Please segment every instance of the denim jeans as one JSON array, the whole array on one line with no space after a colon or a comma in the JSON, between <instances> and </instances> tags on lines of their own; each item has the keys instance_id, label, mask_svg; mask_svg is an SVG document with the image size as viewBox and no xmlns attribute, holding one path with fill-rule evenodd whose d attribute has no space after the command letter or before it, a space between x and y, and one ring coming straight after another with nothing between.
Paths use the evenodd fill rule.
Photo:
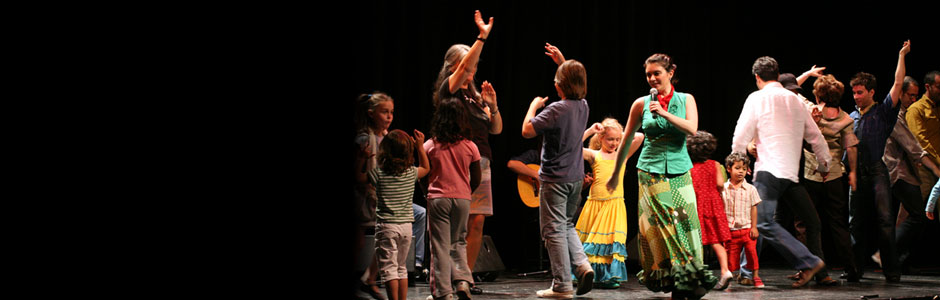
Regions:
<instances>
[{"instance_id":1,"label":"denim jeans","mask_svg":"<svg viewBox=\"0 0 940 300\"><path fill-rule=\"evenodd\" d=\"M581 187L583 182L580 180L575 182L561 183L541 182L539 207L541 232L549 257L553 279L553 292L568 292L573 290L572 281L572 269L585 264L589 264L588 259L584 252L581 242L576 232L574 220L580 200Z\"/></svg>"},{"instance_id":2,"label":"denim jeans","mask_svg":"<svg viewBox=\"0 0 940 300\"><path fill-rule=\"evenodd\" d=\"M424 267L425 255L425 235L427 227L426 210L424 207L413 203L413 213L414 217L413 230L413 237L416 242L415 247L415 264L420 267ZM420 273L420 270L415 270L419 273Z\"/></svg>"},{"instance_id":3,"label":"denim jeans","mask_svg":"<svg viewBox=\"0 0 940 300\"><path fill-rule=\"evenodd\" d=\"M777 178L767 171L760 171L754 177L754 185L763 201L758 206L758 228L760 235L764 238L761 244L768 243L796 269L810 269L823 260L812 253L807 247L794 237L785 228L775 221L774 216L778 203L784 196L791 199L783 199L792 203L810 203L808 195L803 187L796 183L785 179ZM814 220L810 217L808 222L815 222L818 231L819 220L817 215ZM817 230L815 239L819 239ZM812 215L815 216L815 208ZM817 241L814 247L819 245ZM808 236L808 241L812 238Z\"/></svg>"},{"instance_id":4,"label":"denim jeans","mask_svg":"<svg viewBox=\"0 0 940 300\"><path fill-rule=\"evenodd\" d=\"M857 168L857 190L850 192L850 230L854 240L853 249L860 273L874 251L869 249L869 243L875 242L880 250L881 260L885 276L900 276L895 241L895 226L897 211L892 209L892 200L889 175L885 164L881 161L867 165L860 163Z\"/></svg>"}]
</instances>

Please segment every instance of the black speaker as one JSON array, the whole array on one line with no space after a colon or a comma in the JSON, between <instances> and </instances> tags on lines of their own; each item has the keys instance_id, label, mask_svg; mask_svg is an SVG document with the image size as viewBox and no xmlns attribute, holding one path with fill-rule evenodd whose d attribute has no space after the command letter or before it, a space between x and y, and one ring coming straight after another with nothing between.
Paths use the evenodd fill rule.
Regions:
<instances>
[{"instance_id":1,"label":"black speaker","mask_svg":"<svg viewBox=\"0 0 940 300\"><path fill-rule=\"evenodd\" d=\"M474 266L473 275L476 281L494 281L505 268L490 236L484 234L481 247Z\"/></svg>"},{"instance_id":2,"label":"black speaker","mask_svg":"<svg viewBox=\"0 0 940 300\"><path fill-rule=\"evenodd\" d=\"M355 264L355 271L360 273L366 270L371 262L370 258L374 259L374 235L364 235L363 247L360 251ZM415 250L416 240L412 239L406 263L408 272L414 272L415 268Z\"/></svg>"}]
</instances>

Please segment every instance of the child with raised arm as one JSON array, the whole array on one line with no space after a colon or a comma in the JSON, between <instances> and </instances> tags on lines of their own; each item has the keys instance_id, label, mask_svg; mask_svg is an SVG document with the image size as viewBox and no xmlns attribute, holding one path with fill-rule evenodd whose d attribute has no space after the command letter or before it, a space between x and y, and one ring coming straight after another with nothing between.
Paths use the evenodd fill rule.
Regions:
<instances>
[{"instance_id":1,"label":"child with raised arm","mask_svg":"<svg viewBox=\"0 0 940 300\"><path fill-rule=\"evenodd\" d=\"M479 185L481 180L480 153L476 145L469 138L466 115L460 111L461 99L452 97L443 99L439 104L431 120L431 139L424 143L431 167L428 191L428 227L430 239L431 261L430 284L432 295L427 299L452 299L456 293L456 298L463 300L470 299L470 289L473 284L472 272L467 263L467 223L470 213L471 191Z\"/></svg>"},{"instance_id":2,"label":"child with raised arm","mask_svg":"<svg viewBox=\"0 0 940 300\"><path fill-rule=\"evenodd\" d=\"M422 148L424 136L420 131L414 130L414 139L402 130L393 130L387 134L379 145L378 166L366 172L359 172L357 181L371 183L375 188L377 196L375 234L375 256L387 290L388 299L407 299L408 279L406 263L412 241L413 203L414 190L417 180L424 177L429 171L428 159ZM367 144L362 150L357 165L361 171L366 159L372 156ZM419 154L419 167L413 167L415 149Z\"/></svg>"},{"instance_id":3,"label":"child with raised arm","mask_svg":"<svg viewBox=\"0 0 940 300\"><path fill-rule=\"evenodd\" d=\"M574 223L583 183L583 171L582 136L586 128L589 111L587 102L584 98L586 91L586 71L583 65L575 60L561 61L555 75L554 86L561 100L546 106L547 97L535 97L530 105L522 125L522 137L533 138L543 134L541 161L539 176L541 182L539 207L541 232L549 257L553 279L552 288L537 291L537 297L568 299L573 298L574 294L581 295L591 291L595 275L576 232ZM572 289L572 268L579 281L577 291ZM542 111L536 115L536 111L545 106Z\"/></svg>"},{"instance_id":4,"label":"child with raised arm","mask_svg":"<svg viewBox=\"0 0 940 300\"><path fill-rule=\"evenodd\" d=\"M618 289L621 282L627 281L627 269L625 264L627 235L627 217L622 186L610 194L606 188L607 179L612 175L618 149L621 143L623 128L615 118L606 118L600 123L596 123L585 131L584 138L591 137L589 147L583 149L583 158L591 165L595 178L590 188L590 193L578 219L576 229L592 268L595 272L594 286L603 289ZM643 135L639 133L630 144L629 157L638 149L643 139Z\"/></svg>"},{"instance_id":5,"label":"child with raised arm","mask_svg":"<svg viewBox=\"0 0 940 300\"><path fill-rule=\"evenodd\" d=\"M727 222L731 235L731 240L725 243L728 259L727 264L731 273L739 269L740 250L744 249L748 264L744 267L753 272L754 287L763 289L764 285L758 274L759 265L756 247L756 241L759 234L757 228L757 206L761 201L760 197L756 188L744 180L748 170L749 160L748 156L740 152L734 152L726 158L725 165L730 173L730 177L723 187L722 195Z\"/></svg>"}]
</instances>

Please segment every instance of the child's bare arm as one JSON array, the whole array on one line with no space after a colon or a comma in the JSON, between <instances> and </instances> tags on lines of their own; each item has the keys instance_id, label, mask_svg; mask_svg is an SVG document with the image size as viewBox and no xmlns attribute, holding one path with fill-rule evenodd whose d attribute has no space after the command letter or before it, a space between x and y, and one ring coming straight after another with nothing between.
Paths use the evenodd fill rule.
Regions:
<instances>
[{"instance_id":1,"label":"child's bare arm","mask_svg":"<svg viewBox=\"0 0 940 300\"><path fill-rule=\"evenodd\" d=\"M750 235L751 239L756 239L759 235L759 233L757 229L757 205L753 205L750 210L751 220Z\"/></svg>"},{"instance_id":2,"label":"child's bare arm","mask_svg":"<svg viewBox=\"0 0 940 300\"><path fill-rule=\"evenodd\" d=\"M544 106L549 97L535 97L531 103L523 122L522 129L522 137L529 139L533 138L537 136L537 134L534 127L530 121L532 119L536 116L536 111Z\"/></svg>"},{"instance_id":3,"label":"child's bare arm","mask_svg":"<svg viewBox=\"0 0 940 300\"><path fill-rule=\"evenodd\" d=\"M415 149L418 153L418 160L419 164L417 178L422 178L428 174L430 170L429 161L427 154L424 148L425 137L423 133L416 129L414 130L415 140Z\"/></svg>"}]
</instances>

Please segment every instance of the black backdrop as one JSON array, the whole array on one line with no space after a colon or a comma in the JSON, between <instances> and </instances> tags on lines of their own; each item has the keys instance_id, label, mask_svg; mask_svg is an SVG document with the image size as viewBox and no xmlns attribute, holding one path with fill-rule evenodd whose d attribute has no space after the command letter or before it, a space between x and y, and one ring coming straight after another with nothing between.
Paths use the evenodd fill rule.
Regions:
<instances>
[{"instance_id":1,"label":"black backdrop","mask_svg":"<svg viewBox=\"0 0 940 300\"><path fill-rule=\"evenodd\" d=\"M927 27L925 9L858 4L746 5L699 3L672 7L672 2L648 3L589 1L574 3L463 2L455 3L437 1L433 3L366 2L350 8L351 25L357 29L348 48L349 62L353 64L352 89L343 94L351 102L360 94L380 90L395 98L395 116L391 129L429 131L432 87L447 48L455 43L472 44L479 31L473 22L473 11L479 8L485 19L495 18L493 29L483 49L476 76L477 84L486 80L494 84L504 124L503 134L489 136L493 151L494 216L487 218L484 233L492 236L504 263L511 269L530 270L536 268L538 240L537 210L523 206L516 193L515 175L504 166L510 157L537 146L536 141L521 138L521 123L530 100L537 95L559 100L551 84L556 66L543 52L546 41L560 47L567 59L577 59L585 65L588 73L587 99L591 108L590 123L609 116L625 122L630 102L650 90L644 78L642 63L652 53L668 53L678 65L676 90L695 95L700 116L699 128L717 136L719 146L712 158L721 161L730 151L730 142L736 120L747 95L757 89L750 67L757 57L767 55L778 59L782 71L798 75L815 65L823 66L847 86L841 105L848 113L855 109L848 83L854 73L864 70L877 76L876 100L883 99L891 85L900 47L905 39L912 39L912 51L907 57L907 73L921 82L926 71L938 68L936 30ZM630 237L636 234L636 199L628 199ZM625 180L628 195L636 195L635 173L628 170ZM811 99L812 79L803 85L804 95ZM930 238L924 248L937 246L937 238ZM937 236L935 220L926 234ZM635 166L635 155L628 165Z\"/></svg>"}]
</instances>

